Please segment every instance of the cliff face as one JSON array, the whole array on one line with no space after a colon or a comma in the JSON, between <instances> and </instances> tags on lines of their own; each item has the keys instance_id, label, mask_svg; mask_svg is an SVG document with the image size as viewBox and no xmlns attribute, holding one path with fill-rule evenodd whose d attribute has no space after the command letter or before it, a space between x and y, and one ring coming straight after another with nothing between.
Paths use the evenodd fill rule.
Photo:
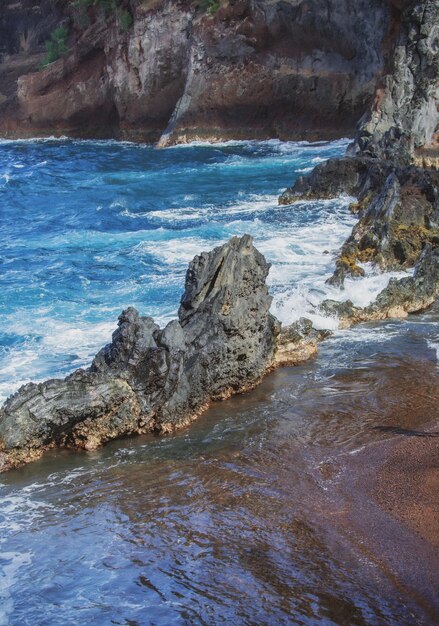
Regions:
<instances>
[{"instance_id":1,"label":"cliff face","mask_svg":"<svg viewBox=\"0 0 439 626\"><path fill-rule=\"evenodd\" d=\"M436 143L436 137L439 121L439 2L435 0L407 1L401 17L400 29L392 52L390 69L379 81L373 105L360 122L351 153L397 161L403 163L410 163L416 149Z\"/></svg>"},{"instance_id":2,"label":"cliff face","mask_svg":"<svg viewBox=\"0 0 439 626\"><path fill-rule=\"evenodd\" d=\"M28 0L7 0L1 3L0 14L0 106L16 94L17 81L20 76L37 69L43 57L44 44L52 31L63 18L64 7L63 3L52 0L44 0L38 3Z\"/></svg>"},{"instance_id":3,"label":"cliff face","mask_svg":"<svg viewBox=\"0 0 439 626\"><path fill-rule=\"evenodd\" d=\"M84 137L113 137L169 143L195 139L272 137L322 139L352 134L355 124L372 101L377 80L389 62L387 57L399 27L399 9L382 0L235 0L221 3L214 15L186 0L124 2L124 6L133 18L132 23L122 25L120 19L110 15L104 20L91 19L86 28L79 28L73 22L70 2L46 2L37 4L23 0L12 4L0 23L0 30L7 28L0 74L3 103L0 107L0 133L4 136L22 136L61 134ZM39 71L35 71L43 58L42 43L58 23L66 23L70 33L68 43L70 53ZM29 44L21 45L27 31ZM30 37L28 23L36 35Z\"/></svg>"},{"instance_id":4,"label":"cliff face","mask_svg":"<svg viewBox=\"0 0 439 626\"><path fill-rule=\"evenodd\" d=\"M12 55L30 54L41 49L52 31L63 17L65 2L56 2L56 0L45 0L37 3L31 0L7 0L2 3L0 15L0 58L3 62Z\"/></svg>"}]
</instances>

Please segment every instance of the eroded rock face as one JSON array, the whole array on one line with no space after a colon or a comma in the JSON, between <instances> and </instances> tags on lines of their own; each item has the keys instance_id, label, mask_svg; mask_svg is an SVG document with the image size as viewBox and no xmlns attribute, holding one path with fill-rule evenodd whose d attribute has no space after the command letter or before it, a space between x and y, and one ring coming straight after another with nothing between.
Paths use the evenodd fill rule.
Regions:
<instances>
[{"instance_id":1,"label":"eroded rock face","mask_svg":"<svg viewBox=\"0 0 439 626\"><path fill-rule=\"evenodd\" d=\"M269 265L253 245L251 237L233 238L227 244L196 257L189 266L178 318L161 330L150 317L142 317L132 307L122 313L111 343L98 352L89 370L78 370L63 380L52 380L39 384L29 383L7 400L0 412L0 470L8 469L39 457L45 449L58 445L90 449L117 437L151 431L165 432L186 424L200 413L212 399L219 399L252 388L273 364L280 324L269 312L271 301L265 281L269 270Z\"/></svg>"},{"instance_id":2,"label":"eroded rock face","mask_svg":"<svg viewBox=\"0 0 439 626\"><path fill-rule=\"evenodd\" d=\"M363 276L364 272L360 263L373 262L383 271L404 269L414 267L427 243L435 247L439 245L439 172L412 167L403 167L396 163L368 157L346 157L330 160L316 167L308 177L299 178L294 187L287 189L279 199L279 204L289 204L302 200L311 200L321 198L337 198L341 193L356 197L357 201L350 205L351 210L360 217L351 234L343 245L336 261L336 270L328 282L341 288L347 276Z\"/></svg>"},{"instance_id":3,"label":"eroded rock face","mask_svg":"<svg viewBox=\"0 0 439 626\"><path fill-rule=\"evenodd\" d=\"M359 220L351 234L342 247L336 266L336 271L330 280L332 284L342 286L346 275L354 276L363 274L359 262L373 262L384 271L406 269L414 266L419 260L424 247L429 243L435 248L439 245L439 176L437 172L412 168L403 169L397 168L387 176L383 183L379 182L379 175L374 178L378 184L364 188L359 196L359 201L352 206L359 214Z\"/></svg>"},{"instance_id":4,"label":"eroded rock face","mask_svg":"<svg viewBox=\"0 0 439 626\"><path fill-rule=\"evenodd\" d=\"M406 165L412 161L415 148L431 143L439 122L439 3L435 0L410 0L402 3L404 7L401 18L399 31L392 55L391 68L379 81L373 106L360 122L353 145L350 150L351 154L358 154L387 159Z\"/></svg>"},{"instance_id":5,"label":"eroded rock face","mask_svg":"<svg viewBox=\"0 0 439 626\"><path fill-rule=\"evenodd\" d=\"M223 3L213 17L188 1L168 0L164 2L124 2L133 15L133 24L127 30L111 15L105 23L93 22L86 30L79 30L71 21L69 44L72 54L37 72L24 71L16 87L11 83L5 93L7 100L0 108L0 133L11 137L54 134L64 134L83 137L115 137L147 141L160 141L160 145L197 139L240 138L291 138L328 139L352 134L356 123L372 99L377 78L382 73L392 25L392 8L381 0L275 0L234 0ZM57 10L64 11L62 19L72 20L71 2L57 3ZM17 7L16 40L23 35ZM7 67L12 67L15 59L9 59Z\"/></svg>"}]
</instances>

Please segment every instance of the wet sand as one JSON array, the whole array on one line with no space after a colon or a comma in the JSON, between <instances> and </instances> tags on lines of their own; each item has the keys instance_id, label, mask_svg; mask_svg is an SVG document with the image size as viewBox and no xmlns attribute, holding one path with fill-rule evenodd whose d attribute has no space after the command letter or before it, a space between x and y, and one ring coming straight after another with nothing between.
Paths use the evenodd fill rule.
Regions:
<instances>
[{"instance_id":1,"label":"wet sand","mask_svg":"<svg viewBox=\"0 0 439 626\"><path fill-rule=\"evenodd\" d=\"M361 551L378 566L401 592L424 612L423 618L417 617L415 623L439 623L439 422L420 428L403 428L391 427L382 429L385 439L369 443L359 451L341 457L339 466L340 488L345 507L341 520L341 527Z\"/></svg>"},{"instance_id":2,"label":"wet sand","mask_svg":"<svg viewBox=\"0 0 439 626\"><path fill-rule=\"evenodd\" d=\"M439 423L433 429L424 431L405 431L396 439L387 445L389 455L387 460L378 472L373 495L382 508L388 513L398 519L430 544L435 553L439 555Z\"/></svg>"}]
</instances>

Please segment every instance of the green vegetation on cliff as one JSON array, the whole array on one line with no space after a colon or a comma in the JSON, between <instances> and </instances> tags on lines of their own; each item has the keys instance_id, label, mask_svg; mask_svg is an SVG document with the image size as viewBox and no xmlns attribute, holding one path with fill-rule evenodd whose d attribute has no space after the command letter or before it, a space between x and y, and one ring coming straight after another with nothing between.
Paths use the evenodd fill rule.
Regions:
<instances>
[{"instance_id":1,"label":"green vegetation on cliff","mask_svg":"<svg viewBox=\"0 0 439 626\"><path fill-rule=\"evenodd\" d=\"M60 26L51 33L50 39L46 43L46 47L47 53L42 65L45 66L55 61L68 53L69 49L67 44L69 35L69 29L65 26Z\"/></svg>"},{"instance_id":2,"label":"green vegetation on cliff","mask_svg":"<svg viewBox=\"0 0 439 626\"><path fill-rule=\"evenodd\" d=\"M202 0L199 6L199 7L202 11L207 13L211 15L212 17L217 12L220 6L220 1L218 0Z\"/></svg>"}]
</instances>

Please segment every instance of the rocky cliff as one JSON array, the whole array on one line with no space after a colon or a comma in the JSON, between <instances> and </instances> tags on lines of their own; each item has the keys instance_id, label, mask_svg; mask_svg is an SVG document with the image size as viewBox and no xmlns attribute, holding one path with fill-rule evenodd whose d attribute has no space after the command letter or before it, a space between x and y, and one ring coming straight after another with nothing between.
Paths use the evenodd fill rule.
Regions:
<instances>
[{"instance_id":1,"label":"rocky cliff","mask_svg":"<svg viewBox=\"0 0 439 626\"><path fill-rule=\"evenodd\" d=\"M354 142L350 149L351 154L359 154L408 164L412 162L415 150L436 143L439 120L439 2L436 0L406 1L401 15L399 31L393 48L389 70L379 79L373 105L360 121Z\"/></svg>"},{"instance_id":2,"label":"rocky cliff","mask_svg":"<svg viewBox=\"0 0 439 626\"><path fill-rule=\"evenodd\" d=\"M8 3L0 20L2 40L0 132L4 137L61 134L83 137L115 137L168 143L195 139L276 137L322 139L352 134L357 121L372 101L377 81L390 61L389 54L400 27L400 10L394 3L381 0L243 0L192 2L188 0L89 2L81 2L87 9L78 16L78 2L45 0L42 4L22 0ZM44 43L59 23L68 30L67 52L41 70L36 71L44 58Z\"/></svg>"},{"instance_id":3,"label":"rocky cliff","mask_svg":"<svg viewBox=\"0 0 439 626\"><path fill-rule=\"evenodd\" d=\"M350 303L325 302L324 310L339 317L345 326L358 321L404 315L431 305L438 296L439 206L439 173L436 169L439 153L437 138L439 118L439 4L437 0L409 0L400 3L401 12L398 31L384 75L378 82L374 102L359 122L354 140L346 157L332 160L317 166L309 176L299 178L279 199L280 204L290 204L300 199L332 198L344 193L357 197L357 202L351 203L351 210L360 217L336 259L335 272L328 282L343 289L346 276L360 277L365 275L364 263L371 263L383 271L415 268L413 278L391 282L372 306L359 310Z\"/></svg>"}]
</instances>

